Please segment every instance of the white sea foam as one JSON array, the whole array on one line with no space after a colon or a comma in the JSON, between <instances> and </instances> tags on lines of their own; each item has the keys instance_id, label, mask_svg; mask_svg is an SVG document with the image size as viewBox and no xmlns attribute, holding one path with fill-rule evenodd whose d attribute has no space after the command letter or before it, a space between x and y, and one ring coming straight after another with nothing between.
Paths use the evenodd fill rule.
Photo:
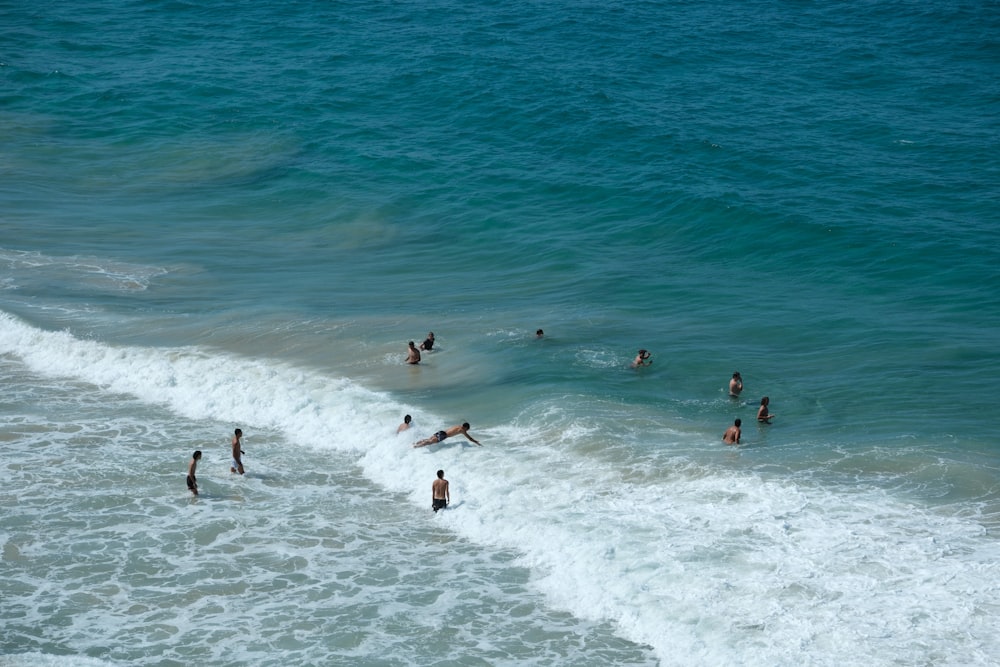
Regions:
<instances>
[{"instance_id":1,"label":"white sea foam","mask_svg":"<svg viewBox=\"0 0 1000 667\"><path fill-rule=\"evenodd\" d=\"M36 652L26 652L10 655L0 655L0 667L105 667L114 663L78 655L54 655Z\"/></svg>"},{"instance_id":2,"label":"white sea foam","mask_svg":"<svg viewBox=\"0 0 1000 667\"><path fill-rule=\"evenodd\" d=\"M33 383L34 408L44 413L25 418L7 410L0 433L16 437L19 457L0 469L0 500L5 510L0 525L2 618L7 647L54 646L81 654L106 656L119 664L191 662L214 664L330 664L332 654L341 662L369 664L401 642L422 645L417 654L458 661L473 648L498 656L509 655L508 638L535 634L537 640L513 650L509 662L520 664L573 664L582 638L602 644L615 639L607 628L595 632L591 624L544 610L540 594L529 591L523 568L512 566L516 554L500 549L483 550L450 536L423 505L420 511L360 477L346 455L326 449L321 457L284 444L279 434L247 429L248 476L230 476L227 467L228 444L217 421L192 422L130 397L95 391L92 385L62 378L33 379L20 363L0 358L0 376L23 387ZM199 473L203 494L194 500L180 482L185 460L195 445L205 451ZM621 641L615 652L630 664L653 664L647 652Z\"/></svg>"},{"instance_id":3,"label":"white sea foam","mask_svg":"<svg viewBox=\"0 0 1000 667\"><path fill-rule=\"evenodd\" d=\"M989 664L1000 651L991 623L997 608L995 544L980 524L914 505L877 488L831 489L807 479L768 480L739 465L739 451L720 448L717 466L692 463L671 446L686 436L667 433L656 454L643 458L617 458L610 439L614 425L566 423L553 405L534 416L551 414L528 425L473 429L482 449L458 436L434 447L414 450L408 443L445 422L345 380L282 364L194 348L166 350L110 346L32 327L0 314L0 353L18 358L35 373L95 384L107 394L127 394L185 417L241 424L248 430L248 451L258 429L274 429L304 451L334 452L357 464L371 483L407 498L415 510L427 512L434 469L443 468L452 483L453 508L433 517L434 523L491 550L511 550L531 573L532 584L553 605L580 618L614 623L623 637L652 646L664 664L879 664L891 655L906 663L920 662L929 654L962 655L964 664ZM351 482L333 479L303 490L302 505L346 501L345 511L362 511L343 498ZM227 492L247 501L289 473L273 458L262 460L263 475ZM281 516L239 519L240 530L276 528ZM404 410L428 428L393 435ZM234 525L217 530L213 540L237 539ZM295 549L277 557L293 563L287 576L295 576ZM351 539L330 524L327 540ZM319 586L320 576L305 576L305 584ZM304 557L307 563L327 563L320 556ZM279 604L273 615L284 616L287 608ZM192 569L209 567L193 560Z\"/></svg>"},{"instance_id":4,"label":"white sea foam","mask_svg":"<svg viewBox=\"0 0 1000 667\"><path fill-rule=\"evenodd\" d=\"M39 275L44 275L46 280L73 285L80 284L93 291L145 291L153 278L168 273L166 268L86 256L53 256L31 251L20 251L0 248L0 267L4 267L16 275L24 273L21 280L37 280ZM6 277L15 284L19 284L17 278Z\"/></svg>"}]
</instances>

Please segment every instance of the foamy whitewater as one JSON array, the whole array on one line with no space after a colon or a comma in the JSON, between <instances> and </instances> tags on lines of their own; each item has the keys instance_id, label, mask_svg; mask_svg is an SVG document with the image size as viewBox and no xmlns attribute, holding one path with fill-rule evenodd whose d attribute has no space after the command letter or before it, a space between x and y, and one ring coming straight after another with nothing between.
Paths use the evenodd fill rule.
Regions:
<instances>
[{"instance_id":1,"label":"foamy whitewater","mask_svg":"<svg viewBox=\"0 0 1000 667\"><path fill-rule=\"evenodd\" d=\"M0 666L131 665L999 665L1000 448L992 434L1000 332L1000 162L996 157L1000 14L991 6L610 5L302 3L265 6L90 2L6 8L0 70L0 372ZM412 442L466 420L481 448L459 436L420 450ZM452 505L432 514L430 486L440 468L450 481ZM406 345L434 330L438 342L416 367L404 364ZM229 473L232 429L243 429L246 476ZM193 450L202 450L196 498L183 483ZM742 444L723 446L721 433L742 418ZM769 426L754 419L763 395L777 416ZM652 366L629 368L637 348L652 350ZM746 379L739 399L725 389L735 369Z\"/></svg>"}]
</instances>

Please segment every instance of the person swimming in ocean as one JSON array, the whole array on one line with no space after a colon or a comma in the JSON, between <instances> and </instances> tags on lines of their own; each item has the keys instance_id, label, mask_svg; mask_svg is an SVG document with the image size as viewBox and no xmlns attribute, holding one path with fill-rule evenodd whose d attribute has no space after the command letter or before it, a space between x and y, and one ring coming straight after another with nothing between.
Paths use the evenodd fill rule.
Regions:
<instances>
[{"instance_id":1,"label":"person swimming in ocean","mask_svg":"<svg viewBox=\"0 0 1000 667\"><path fill-rule=\"evenodd\" d=\"M412 422L412 416L408 414L404 416L403 423L400 424L397 429L397 434L402 432L411 428Z\"/></svg>"},{"instance_id":2,"label":"person swimming in ocean","mask_svg":"<svg viewBox=\"0 0 1000 667\"><path fill-rule=\"evenodd\" d=\"M439 443L450 437L460 434L464 435L467 439L479 446L483 446L479 442L469 435L468 431L470 424L466 422L459 426L454 426L448 429L440 431L429 437L418 442L414 443L413 447L422 447Z\"/></svg>"},{"instance_id":3,"label":"person swimming in ocean","mask_svg":"<svg viewBox=\"0 0 1000 667\"><path fill-rule=\"evenodd\" d=\"M435 337L433 332L429 332L426 339L420 344L419 349L425 351L432 351L435 341Z\"/></svg>"},{"instance_id":4,"label":"person swimming in ocean","mask_svg":"<svg viewBox=\"0 0 1000 667\"><path fill-rule=\"evenodd\" d=\"M647 365L651 365L652 361L646 361L651 357L651 353L644 349L640 349L631 364L631 368L637 368L641 366Z\"/></svg>"}]
</instances>

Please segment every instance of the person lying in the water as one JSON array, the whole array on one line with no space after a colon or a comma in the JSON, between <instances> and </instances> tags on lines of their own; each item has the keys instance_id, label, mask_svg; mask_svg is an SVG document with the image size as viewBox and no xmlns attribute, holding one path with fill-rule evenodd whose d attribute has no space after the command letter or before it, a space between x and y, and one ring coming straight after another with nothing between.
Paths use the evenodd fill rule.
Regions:
<instances>
[{"instance_id":1,"label":"person lying in the water","mask_svg":"<svg viewBox=\"0 0 1000 667\"><path fill-rule=\"evenodd\" d=\"M477 445L482 446L479 442L469 435L468 431L470 424L466 422L459 426L457 425L445 430L439 431L433 435L421 441L414 443L413 447L422 447L439 443L450 437L461 434L469 440Z\"/></svg>"}]
</instances>

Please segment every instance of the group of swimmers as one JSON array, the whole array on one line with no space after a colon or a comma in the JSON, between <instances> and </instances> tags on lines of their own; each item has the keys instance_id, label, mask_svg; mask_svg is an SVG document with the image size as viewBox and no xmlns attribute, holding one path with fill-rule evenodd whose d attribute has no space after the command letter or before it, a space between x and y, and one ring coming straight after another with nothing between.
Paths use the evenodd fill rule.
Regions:
<instances>
[{"instance_id":1,"label":"group of swimmers","mask_svg":"<svg viewBox=\"0 0 1000 667\"><path fill-rule=\"evenodd\" d=\"M464 421L461 425L457 425L441 430L426 438L413 443L413 447L418 448L440 443L449 438L461 435L478 446L483 445L469 434L470 424ZM444 471L438 470L436 479L432 485L432 507L435 512L447 506L450 501L448 481L444 479ZM241 456L246 453L241 449L242 429L236 428L231 441L232 452L231 473L245 474ZM429 332L426 339L417 347L414 341L408 341L407 364L417 364L421 361L420 352L433 350L435 339L433 332ZM187 486L193 495L198 495L196 468L202 456L202 451L196 450L189 463L187 477ZM738 445L741 441L741 419L737 418L734 422L723 434L722 441L728 445ZM763 396L757 414L757 423L770 424L775 415L769 412L769 396ZM739 371L733 373L729 383L729 395L737 399L743 390L743 380ZM651 353L645 349L640 349L631 364L633 368L651 365ZM409 429L412 423L412 416L407 414L397 429L397 434ZM543 338L544 332L539 328L536 332L536 338Z\"/></svg>"},{"instance_id":2,"label":"group of swimmers","mask_svg":"<svg viewBox=\"0 0 1000 667\"><path fill-rule=\"evenodd\" d=\"M428 437L414 443L413 448L424 447L442 442L448 438L461 435L478 446L483 445L469 434L470 423L465 422L460 425L456 425L439 431ZM432 484L432 508L435 513L440 509L446 508L450 502L449 482L445 479L443 470L437 470L437 477ZM407 356L406 363L412 365L420 364L421 358L420 351L431 351L435 343L434 332L429 332L426 339L418 347L413 340L408 342ZM412 423L412 416L407 414L397 429L397 434L409 429ZM535 338L542 338L544 334L543 329L537 329Z\"/></svg>"},{"instance_id":3,"label":"group of swimmers","mask_svg":"<svg viewBox=\"0 0 1000 667\"><path fill-rule=\"evenodd\" d=\"M742 419L736 418L734 424L723 433L722 440L726 445L736 445L741 443L741 429ZM757 423L770 424L770 420L776 416L769 411L769 396L763 396L757 414ZM738 370L733 375L729 382L729 395L734 398L738 398L743 389L743 380ZM651 353L645 349L639 349L637 354L631 363L632 368L651 365Z\"/></svg>"},{"instance_id":4,"label":"group of swimmers","mask_svg":"<svg viewBox=\"0 0 1000 667\"><path fill-rule=\"evenodd\" d=\"M726 445L736 445L741 443L741 429L742 419L736 418L734 424L723 433L722 440ZM763 396L757 414L757 423L770 424L775 415L769 412L769 396ZM729 395L734 398L738 398L743 389L743 380L739 371L733 373L732 377L729 382ZM637 354L631 363L632 368L651 365L651 353L645 349L639 349Z\"/></svg>"},{"instance_id":5,"label":"group of swimmers","mask_svg":"<svg viewBox=\"0 0 1000 667\"><path fill-rule=\"evenodd\" d=\"M738 418L734 420L734 424L725 431L722 437L723 444L731 445L736 445L740 444L741 438L741 419ZM776 416L769 411L769 396L763 396L757 414L757 423L770 424L770 420ZM743 390L743 381L740 372L734 372L729 384L729 396L737 398Z\"/></svg>"},{"instance_id":6,"label":"group of swimmers","mask_svg":"<svg viewBox=\"0 0 1000 667\"><path fill-rule=\"evenodd\" d=\"M482 445L468 433L470 425L467 421L463 423L437 432L429 437L414 443L413 448L424 447L442 442L446 439L460 434L477 445ZM448 505L448 482L443 478L444 472L439 470L432 486L432 507L435 512ZM721 440L728 445L737 445L741 443L741 431L742 419L736 418L733 425L724 432ZM757 423L770 424L775 415L769 411L769 396L763 396L757 414ZM738 371L733 373L729 383L729 395L737 399L743 390L743 379ZM652 365L651 354L647 349L639 349L630 366L634 368ZM418 364L421 356L413 341L409 341L408 364ZM434 336L432 331L420 346L419 350L429 350L433 348ZM405 415L403 422L397 429L397 434L410 428L412 421L411 415ZM545 335L543 329L537 329L536 338L541 338Z\"/></svg>"},{"instance_id":7,"label":"group of swimmers","mask_svg":"<svg viewBox=\"0 0 1000 667\"><path fill-rule=\"evenodd\" d=\"M742 419L736 418L734 424L723 433L722 440L726 445L736 445L741 443L741 429ZM769 412L769 396L764 396L761 400L757 415L757 423L770 424L775 415ZM729 395L734 398L738 398L743 389L743 380L738 370L733 375L729 382ZM631 363L632 368L651 365L651 353L645 349L639 349L637 354Z\"/></svg>"},{"instance_id":8,"label":"group of swimmers","mask_svg":"<svg viewBox=\"0 0 1000 667\"><path fill-rule=\"evenodd\" d=\"M437 470L437 477L432 484L432 509L435 513L446 508L450 502L450 493L448 480L444 478L444 470ZM438 443L452 436L461 434L469 440L480 446L482 445L468 433L469 423L465 422L461 425L440 431L429 437L414 444L413 447L422 447ZM397 434L410 429L412 423L412 417L408 413L397 429Z\"/></svg>"},{"instance_id":9,"label":"group of swimmers","mask_svg":"<svg viewBox=\"0 0 1000 667\"><path fill-rule=\"evenodd\" d=\"M418 347L412 339L408 343L406 363L412 365L416 365L420 363L421 359L420 351L431 351L435 343L435 337L433 332L429 332L423 342ZM536 332L536 339L540 339L544 337L544 330L539 328Z\"/></svg>"},{"instance_id":10,"label":"group of swimmers","mask_svg":"<svg viewBox=\"0 0 1000 667\"><path fill-rule=\"evenodd\" d=\"M241 457L246 453L242 450L242 440L243 434L241 428L236 428L231 441L231 451L232 455L231 466L231 473L243 475L245 472ZM198 491L196 473L197 464L202 459L202 452L199 450L195 450L189 463L186 481L188 489L197 497Z\"/></svg>"},{"instance_id":11,"label":"group of swimmers","mask_svg":"<svg viewBox=\"0 0 1000 667\"><path fill-rule=\"evenodd\" d=\"M417 448L439 443L446 439L460 434L470 441L479 446L482 446L480 442L472 437L468 432L470 425L467 421L462 424L454 426L437 432L429 437L414 443L412 447ZM397 428L397 434L409 429L412 424L412 415L406 414L403 421Z\"/></svg>"},{"instance_id":12,"label":"group of swimmers","mask_svg":"<svg viewBox=\"0 0 1000 667\"><path fill-rule=\"evenodd\" d=\"M422 342L418 348L412 340L408 342L408 346L406 364L415 365L420 363L421 359L420 351L432 351L435 341L434 332L429 332L426 339Z\"/></svg>"}]
</instances>

